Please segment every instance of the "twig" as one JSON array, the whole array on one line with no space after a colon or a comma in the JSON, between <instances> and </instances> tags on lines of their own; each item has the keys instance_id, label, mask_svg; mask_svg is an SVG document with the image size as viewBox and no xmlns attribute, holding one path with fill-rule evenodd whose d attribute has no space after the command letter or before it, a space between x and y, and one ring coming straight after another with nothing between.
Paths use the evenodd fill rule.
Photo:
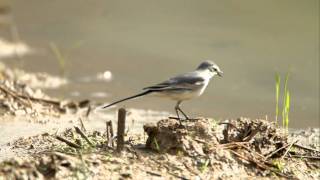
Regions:
<instances>
[{"instance_id":1,"label":"twig","mask_svg":"<svg viewBox=\"0 0 320 180\"><path fill-rule=\"evenodd\" d=\"M27 103L21 100L23 99L27 99L30 100L43 102L56 105L60 105L60 101L53 100L47 99L39 98L23 95L13 91L6 88L0 84L0 89L6 93L7 93L12 96L18 99L24 103Z\"/></svg>"},{"instance_id":2,"label":"twig","mask_svg":"<svg viewBox=\"0 0 320 180\"><path fill-rule=\"evenodd\" d=\"M170 116L169 119L173 119L178 120L181 118L175 117Z\"/></svg>"},{"instance_id":3,"label":"twig","mask_svg":"<svg viewBox=\"0 0 320 180\"><path fill-rule=\"evenodd\" d=\"M292 145L296 143L297 142L299 141L297 140L296 140L291 143L290 144L284 154L282 155L281 160L283 160L283 159L289 151L291 149Z\"/></svg>"},{"instance_id":4,"label":"twig","mask_svg":"<svg viewBox=\"0 0 320 180\"><path fill-rule=\"evenodd\" d=\"M240 146L241 146L249 152L256 155L260 157L262 159L258 159L260 160L264 163L269 166L275 167L275 165L271 163L264 159L266 158L262 155L254 151L248 147L244 145L240 144Z\"/></svg>"},{"instance_id":5,"label":"twig","mask_svg":"<svg viewBox=\"0 0 320 180\"><path fill-rule=\"evenodd\" d=\"M313 152L317 152L320 153L320 151L319 150L304 146L300 145L296 143L294 144L293 145L293 146L303 149L308 150Z\"/></svg>"},{"instance_id":6,"label":"twig","mask_svg":"<svg viewBox=\"0 0 320 180\"><path fill-rule=\"evenodd\" d=\"M275 170L274 169L269 167L262 163L262 164L258 161L257 161L254 159L249 159L249 158L238 153L232 150L229 151L231 152L242 159L249 162L254 164L258 166L260 168L264 170L269 170L280 176L281 176L288 178L292 178L288 176Z\"/></svg>"},{"instance_id":7,"label":"twig","mask_svg":"<svg viewBox=\"0 0 320 180\"><path fill-rule=\"evenodd\" d=\"M56 138L57 139L65 143L71 147L78 149L81 149L81 145L80 147L79 145L72 142L62 137L57 135Z\"/></svg>"},{"instance_id":8,"label":"twig","mask_svg":"<svg viewBox=\"0 0 320 180\"><path fill-rule=\"evenodd\" d=\"M75 129L77 133L81 135L82 138L86 140L88 144L92 147L94 147L93 143L89 140L87 136L80 130L81 129L76 126L74 126Z\"/></svg>"},{"instance_id":9,"label":"twig","mask_svg":"<svg viewBox=\"0 0 320 180\"><path fill-rule=\"evenodd\" d=\"M303 158L316 160L320 160L320 157L318 156L311 156L297 155L291 155L291 157L296 158Z\"/></svg>"},{"instance_id":10,"label":"twig","mask_svg":"<svg viewBox=\"0 0 320 180\"><path fill-rule=\"evenodd\" d=\"M290 144L288 144L286 145L281 147L276 150L267 156L265 157L265 161L266 160L271 157L278 152L283 149L288 147Z\"/></svg>"},{"instance_id":11,"label":"twig","mask_svg":"<svg viewBox=\"0 0 320 180\"><path fill-rule=\"evenodd\" d=\"M81 131L82 129L85 133L87 131L84 125L82 118L79 118L80 123L81 127Z\"/></svg>"},{"instance_id":12,"label":"twig","mask_svg":"<svg viewBox=\"0 0 320 180\"><path fill-rule=\"evenodd\" d=\"M28 103L24 102L24 99L43 102L50 104L53 104L58 106L60 105L60 101L53 100L40 98L33 97L20 94L19 94L16 92L14 92L6 88L0 84L0 89L6 93L19 100L23 103L30 106Z\"/></svg>"},{"instance_id":13,"label":"twig","mask_svg":"<svg viewBox=\"0 0 320 180\"><path fill-rule=\"evenodd\" d=\"M251 140L260 130L260 128L262 124L261 122L256 128L255 130L251 131L251 133L247 136L242 139L242 141L247 141L247 142Z\"/></svg>"},{"instance_id":14,"label":"twig","mask_svg":"<svg viewBox=\"0 0 320 180\"><path fill-rule=\"evenodd\" d=\"M58 106L60 105L60 101L53 100L40 98L31 97L27 97L23 95L18 95L22 98L29 98L30 100L44 102L45 103L52 104Z\"/></svg>"},{"instance_id":15,"label":"twig","mask_svg":"<svg viewBox=\"0 0 320 180\"><path fill-rule=\"evenodd\" d=\"M126 110L124 108L120 108L118 112L118 123L117 140L117 151L120 152L123 150L124 144L124 138L125 126L126 114Z\"/></svg>"},{"instance_id":16,"label":"twig","mask_svg":"<svg viewBox=\"0 0 320 180\"><path fill-rule=\"evenodd\" d=\"M141 157L135 149L132 143L129 143L129 144L131 148L128 148L128 151L135 155L137 158L137 159L141 159Z\"/></svg>"},{"instance_id":17,"label":"twig","mask_svg":"<svg viewBox=\"0 0 320 180\"><path fill-rule=\"evenodd\" d=\"M260 157L261 159L262 157L262 161L265 163L269 163L263 159L265 159L265 157L257 152L253 151L253 150L246 146L244 145L246 144L241 144L239 145L248 151L248 152L253 153Z\"/></svg>"},{"instance_id":18,"label":"twig","mask_svg":"<svg viewBox=\"0 0 320 180\"><path fill-rule=\"evenodd\" d=\"M248 162L251 162L249 158L242 155L232 150L228 150L231 152L242 159Z\"/></svg>"},{"instance_id":19,"label":"twig","mask_svg":"<svg viewBox=\"0 0 320 180\"><path fill-rule=\"evenodd\" d=\"M220 148L227 149L231 149L237 147L244 147L241 145L245 145L250 143L248 142L229 142L231 143L221 144L217 146Z\"/></svg>"},{"instance_id":20,"label":"twig","mask_svg":"<svg viewBox=\"0 0 320 180\"><path fill-rule=\"evenodd\" d=\"M151 175L161 177L162 175L158 173L149 171L147 171L145 172Z\"/></svg>"},{"instance_id":21,"label":"twig","mask_svg":"<svg viewBox=\"0 0 320 180\"><path fill-rule=\"evenodd\" d=\"M244 138L248 136L252 133L252 126L250 125L246 125L243 129L242 133L240 134L241 136L240 137L240 141L243 141Z\"/></svg>"},{"instance_id":22,"label":"twig","mask_svg":"<svg viewBox=\"0 0 320 180\"><path fill-rule=\"evenodd\" d=\"M199 139L195 138L194 140L198 142L203 144L207 144L208 143L204 140Z\"/></svg>"},{"instance_id":23,"label":"twig","mask_svg":"<svg viewBox=\"0 0 320 180\"><path fill-rule=\"evenodd\" d=\"M53 100L40 98L33 97L29 96L24 96L26 95L19 94L15 92L11 92L13 91L6 89L8 88L5 88L0 85L0 88L7 92L9 92L10 95L20 98L25 99L30 99L30 100L43 102L56 105L60 105L60 101Z\"/></svg>"},{"instance_id":24,"label":"twig","mask_svg":"<svg viewBox=\"0 0 320 180\"><path fill-rule=\"evenodd\" d=\"M86 117L90 117L89 116L92 110L92 108L89 104L87 111L86 112Z\"/></svg>"},{"instance_id":25,"label":"twig","mask_svg":"<svg viewBox=\"0 0 320 180\"><path fill-rule=\"evenodd\" d=\"M20 95L13 91L12 91L5 87L0 84L0 89L7 94L8 94L14 98L18 100L25 105L32 107L30 106L32 105L26 102L25 101L24 99L20 97ZM27 97L26 99L28 99Z\"/></svg>"},{"instance_id":26,"label":"twig","mask_svg":"<svg viewBox=\"0 0 320 180\"><path fill-rule=\"evenodd\" d=\"M107 121L106 124L107 142L108 147L110 144L113 148L114 147L113 136L114 136L112 122L111 120L109 121Z\"/></svg>"},{"instance_id":27,"label":"twig","mask_svg":"<svg viewBox=\"0 0 320 180\"><path fill-rule=\"evenodd\" d=\"M110 131L109 133L110 129L109 131L109 126L108 122L110 121L106 121L106 130L107 142L107 146L109 146L110 142Z\"/></svg>"}]
</instances>

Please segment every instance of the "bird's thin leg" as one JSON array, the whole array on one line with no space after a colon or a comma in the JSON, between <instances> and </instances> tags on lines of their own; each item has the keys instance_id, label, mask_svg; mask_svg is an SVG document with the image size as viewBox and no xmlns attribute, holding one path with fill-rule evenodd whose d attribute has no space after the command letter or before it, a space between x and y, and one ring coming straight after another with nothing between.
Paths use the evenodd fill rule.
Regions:
<instances>
[{"instance_id":1,"label":"bird's thin leg","mask_svg":"<svg viewBox=\"0 0 320 180\"><path fill-rule=\"evenodd\" d=\"M183 112L179 106L178 110L185 116L186 120L190 120L190 118L186 115L187 114Z\"/></svg>"},{"instance_id":2,"label":"bird's thin leg","mask_svg":"<svg viewBox=\"0 0 320 180\"><path fill-rule=\"evenodd\" d=\"M180 125L182 125L181 118L180 120L179 113L179 104L182 102L178 101L175 107L175 112L176 110L177 117L179 121Z\"/></svg>"},{"instance_id":3,"label":"bird's thin leg","mask_svg":"<svg viewBox=\"0 0 320 180\"><path fill-rule=\"evenodd\" d=\"M187 120L191 119L185 114L187 113L184 113L180 107L180 105L182 101L178 101L177 106L176 105L177 110L181 112Z\"/></svg>"}]
</instances>

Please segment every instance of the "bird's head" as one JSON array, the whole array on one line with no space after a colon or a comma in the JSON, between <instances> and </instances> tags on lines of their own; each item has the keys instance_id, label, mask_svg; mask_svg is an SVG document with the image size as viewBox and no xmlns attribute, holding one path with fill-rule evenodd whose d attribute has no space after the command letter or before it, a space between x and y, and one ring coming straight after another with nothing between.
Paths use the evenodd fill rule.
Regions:
<instances>
[{"instance_id":1,"label":"bird's head","mask_svg":"<svg viewBox=\"0 0 320 180\"><path fill-rule=\"evenodd\" d=\"M213 61L207 60L203 62L198 66L197 70L204 71L209 71L212 76L219 75L221 78L223 74L223 73L220 69L217 64L216 65Z\"/></svg>"}]
</instances>

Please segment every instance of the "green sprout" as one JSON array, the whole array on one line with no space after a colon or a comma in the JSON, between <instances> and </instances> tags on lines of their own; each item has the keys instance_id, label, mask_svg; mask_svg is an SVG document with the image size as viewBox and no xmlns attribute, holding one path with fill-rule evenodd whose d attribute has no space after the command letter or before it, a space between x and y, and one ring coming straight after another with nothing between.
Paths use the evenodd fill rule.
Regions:
<instances>
[{"instance_id":1,"label":"green sprout","mask_svg":"<svg viewBox=\"0 0 320 180\"><path fill-rule=\"evenodd\" d=\"M285 111L284 124L287 130L288 130L289 124L289 120L290 104L290 95L289 91L287 91L285 97L286 95L285 107Z\"/></svg>"},{"instance_id":2,"label":"green sprout","mask_svg":"<svg viewBox=\"0 0 320 180\"><path fill-rule=\"evenodd\" d=\"M59 64L60 70L62 76L65 76L66 70L66 64L65 66L66 62L65 64L66 60L64 56L63 56L60 50L56 44L52 42L49 44L51 49L55 56Z\"/></svg>"},{"instance_id":3,"label":"green sprout","mask_svg":"<svg viewBox=\"0 0 320 180\"><path fill-rule=\"evenodd\" d=\"M287 131L289 127L289 121L290 103L290 93L288 89L288 85L289 73L287 73L286 76L284 84L283 102L282 105L283 105L282 110L282 125ZM275 119L276 123L278 123L279 109L279 103L280 91L281 79L279 74L277 73L275 77L276 82L275 86L276 90L276 106Z\"/></svg>"},{"instance_id":4,"label":"green sprout","mask_svg":"<svg viewBox=\"0 0 320 180\"><path fill-rule=\"evenodd\" d=\"M159 152L160 152L160 147L158 143L156 138L153 138L153 142L155 145L156 150Z\"/></svg>"},{"instance_id":5,"label":"green sprout","mask_svg":"<svg viewBox=\"0 0 320 180\"><path fill-rule=\"evenodd\" d=\"M283 127L285 127L287 131L288 130L289 124L289 118L290 102L290 94L287 86L288 82L289 74L288 72L285 79L284 89L283 102L282 117Z\"/></svg>"},{"instance_id":6,"label":"green sprout","mask_svg":"<svg viewBox=\"0 0 320 180\"><path fill-rule=\"evenodd\" d=\"M206 159L206 161L200 164L202 165L199 167L199 169L201 172L202 173L206 171L210 162L210 159Z\"/></svg>"},{"instance_id":7,"label":"green sprout","mask_svg":"<svg viewBox=\"0 0 320 180\"><path fill-rule=\"evenodd\" d=\"M285 163L280 160L273 160L272 163L281 173L283 171L285 167Z\"/></svg>"}]
</instances>

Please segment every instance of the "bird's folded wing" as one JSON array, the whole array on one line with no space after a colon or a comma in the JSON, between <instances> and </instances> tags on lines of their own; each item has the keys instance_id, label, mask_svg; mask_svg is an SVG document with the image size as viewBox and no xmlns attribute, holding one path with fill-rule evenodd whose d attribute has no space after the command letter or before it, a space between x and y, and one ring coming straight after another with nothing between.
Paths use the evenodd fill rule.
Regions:
<instances>
[{"instance_id":1,"label":"bird's folded wing","mask_svg":"<svg viewBox=\"0 0 320 180\"><path fill-rule=\"evenodd\" d=\"M200 76L196 76L195 74L188 73L186 74L180 75L172 78L168 80L158 84L144 88L142 89L145 90L187 90L191 90L197 87L201 86L205 83L205 79Z\"/></svg>"}]
</instances>

